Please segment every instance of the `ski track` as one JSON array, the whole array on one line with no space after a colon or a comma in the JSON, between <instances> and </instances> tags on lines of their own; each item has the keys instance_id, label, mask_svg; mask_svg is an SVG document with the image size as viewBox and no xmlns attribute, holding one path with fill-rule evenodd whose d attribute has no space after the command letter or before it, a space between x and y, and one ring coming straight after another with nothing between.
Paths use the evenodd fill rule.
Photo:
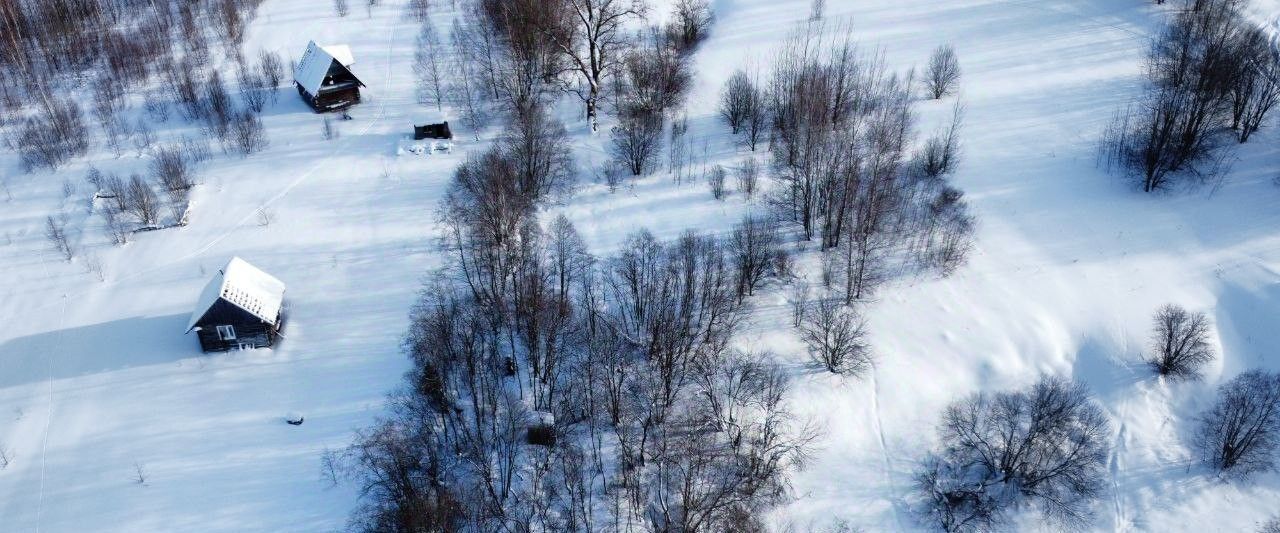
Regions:
<instances>
[{"instance_id":1,"label":"ski track","mask_svg":"<svg viewBox=\"0 0 1280 533\"><path fill-rule=\"evenodd\" d=\"M872 370L871 374L872 410L874 417L874 423L881 456L883 463L883 469L886 486L893 486L891 463L888 453L880 411L879 392L879 381L877 377L877 367L873 361L871 365ZM895 503L890 500L890 505L895 523L899 531L905 531Z\"/></svg>"},{"instance_id":2,"label":"ski track","mask_svg":"<svg viewBox=\"0 0 1280 533\"><path fill-rule=\"evenodd\" d=\"M52 349L45 353L45 357L48 375L47 386L47 405L46 419L41 440L41 452L40 477L37 500L35 533L39 533L41 529L42 514L47 462L47 448L54 411L55 404L54 387L53 356L59 352L65 329L65 325L67 306L67 298L65 293L62 298L62 310L57 329L58 333ZM42 255L41 264L47 275L49 275L47 262Z\"/></svg>"}]
</instances>

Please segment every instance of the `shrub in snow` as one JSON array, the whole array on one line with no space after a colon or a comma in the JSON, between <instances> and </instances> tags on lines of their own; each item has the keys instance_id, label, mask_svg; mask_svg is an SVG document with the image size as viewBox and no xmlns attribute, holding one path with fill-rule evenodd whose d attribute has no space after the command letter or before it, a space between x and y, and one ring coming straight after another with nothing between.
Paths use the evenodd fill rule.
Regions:
<instances>
[{"instance_id":1,"label":"shrub in snow","mask_svg":"<svg viewBox=\"0 0 1280 533\"><path fill-rule=\"evenodd\" d=\"M720 200L724 199L727 191L725 186L726 176L726 171L722 166L716 165L707 173L707 181L709 189L715 199Z\"/></svg>"},{"instance_id":2,"label":"shrub in snow","mask_svg":"<svg viewBox=\"0 0 1280 533\"><path fill-rule=\"evenodd\" d=\"M825 369L833 373L844 375L859 376L869 368L872 362L869 348L865 341L865 327L863 322L852 309L833 298L823 298L803 311L799 328L801 338L808 348L811 358Z\"/></svg>"},{"instance_id":3,"label":"shrub in snow","mask_svg":"<svg viewBox=\"0 0 1280 533\"><path fill-rule=\"evenodd\" d=\"M1280 443L1280 374L1259 370L1254 370L1244 373L1219 387L1217 400L1213 407L1203 414L1197 436L1197 444L1207 464L1222 473L1238 477L1246 477L1257 472L1271 469L1275 462L1275 453Z\"/></svg>"},{"instance_id":4,"label":"shrub in snow","mask_svg":"<svg viewBox=\"0 0 1280 533\"><path fill-rule=\"evenodd\" d=\"M1154 317L1154 324L1150 352L1147 357L1147 363L1160 375L1183 379L1197 379L1201 377L1201 368L1214 359L1213 349L1209 343L1211 320L1202 312L1192 313L1179 306L1169 304L1160 308Z\"/></svg>"},{"instance_id":5,"label":"shrub in snow","mask_svg":"<svg viewBox=\"0 0 1280 533\"><path fill-rule=\"evenodd\" d=\"M639 176L648 172L654 164L661 151L663 125L661 116L650 112L641 112L620 117L618 125L611 129L611 153L616 161L630 171L632 175Z\"/></svg>"},{"instance_id":6,"label":"shrub in snow","mask_svg":"<svg viewBox=\"0 0 1280 533\"><path fill-rule=\"evenodd\" d=\"M922 521L949 531L985 531L998 528L1007 518L1007 513L1025 503L1064 527L1077 526L1088 520L1090 505L1104 492L1111 425L1082 385L1060 378L1047 377L1025 390L993 394L979 393L947 406L938 432L942 450L929 456L916 476L915 487L918 509Z\"/></svg>"}]
</instances>

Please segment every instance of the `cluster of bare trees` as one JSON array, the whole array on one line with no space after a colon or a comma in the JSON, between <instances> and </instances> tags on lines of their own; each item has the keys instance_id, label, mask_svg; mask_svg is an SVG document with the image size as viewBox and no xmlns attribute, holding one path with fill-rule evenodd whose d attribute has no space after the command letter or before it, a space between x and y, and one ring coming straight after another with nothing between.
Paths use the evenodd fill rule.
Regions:
<instances>
[{"instance_id":1,"label":"cluster of bare trees","mask_svg":"<svg viewBox=\"0 0 1280 533\"><path fill-rule=\"evenodd\" d=\"M611 148L614 159L634 176L645 174L657 166L663 147L663 134L667 119L682 106L693 81L688 55L704 37L711 22L709 7L700 0L683 0L676 4L674 20L665 28L651 28L636 45L626 52L619 73L612 77L613 111L619 122L611 131ZM674 165L678 165L681 147L677 146L683 139L685 125L676 120L671 127L671 151Z\"/></svg>"},{"instance_id":2,"label":"cluster of bare trees","mask_svg":"<svg viewBox=\"0 0 1280 533\"><path fill-rule=\"evenodd\" d=\"M244 153L261 148L265 140L259 123L234 108L220 80L207 73L214 44L238 66L246 109L259 113L271 92L264 89L277 86L284 74L279 57L264 55L260 66L252 69L240 50L245 28L261 0L205 0L175 3L145 3L110 0L59 0L48 2L17 0L0 4L0 35L5 35L5 45L0 54L0 67L10 74L0 81L0 107L17 119L2 138L19 154L26 169L55 168L88 150L93 134L85 118L88 113L98 122L105 145L119 156L130 144L140 152L149 148L155 137L144 119L125 119L134 95L143 97L147 119L167 121L169 101L181 108L188 119L199 119L230 148ZM89 80L87 114L78 99L53 96L79 85ZM168 90L142 92L148 81L158 78Z\"/></svg>"},{"instance_id":3,"label":"cluster of bare trees","mask_svg":"<svg viewBox=\"0 0 1280 533\"><path fill-rule=\"evenodd\" d=\"M185 224L189 201L190 190L195 184L196 166L210 157L206 141L186 139L180 142L166 143L156 148L150 162L147 176L135 173L126 178L111 172L103 172L95 167L90 168L85 178L94 192L95 206L102 217L107 238L114 244L125 244L130 234L136 231ZM164 222L167 211L169 222Z\"/></svg>"},{"instance_id":4,"label":"cluster of bare trees","mask_svg":"<svg viewBox=\"0 0 1280 533\"><path fill-rule=\"evenodd\" d=\"M725 531L759 520L760 512L786 495L786 471L802 458L813 431L795 424L786 404L787 377L767 356L738 352L727 347L745 313L740 264L717 239L689 233L668 244L643 231L633 234L617 255L600 260L589 255L571 224L561 217L545 228L511 211L527 203L499 199L501 186L464 167L445 208L454 263L424 293L405 345L414 364L394 418L361 435L347 456L367 495L356 528L371 531L457 530L462 531L604 530Z\"/></svg>"},{"instance_id":5,"label":"cluster of bare trees","mask_svg":"<svg viewBox=\"0 0 1280 533\"><path fill-rule=\"evenodd\" d=\"M547 115L543 96L561 73L546 66L573 63L563 50L540 48L546 41L523 35L553 8L539 2L481 2L471 6L471 23L455 25L454 41L481 44L466 53L490 55L494 63L480 63L468 84L488 102L499 102L506 126L493 147L460 165L439 212L446 229L443 245L450 262L425 289L404 346L414 364L391 418L362 434L340 457L367 496L352 525L366 531L469 531L602 530L723 531L758 522L761 510L785 497L787 471L802 459L813 431L794 422L786 402L787 378L768 355L737 352L729 347L746 314L749 295L770 277L782 274L789 264L774 223L748 218L726 240L690 233L667 243L642 230L630 236L619 252L605 259L592 256L571 223L562 216L543 226L535 215L545 199L571 186L575 171L564 128ZM667 49L637 48L617 58L618 77L670 73ZM661 122L665 109L678 104L662 88L643 84L624 105L645 108ZM622 9L624 3L565 2L588 13ZM670 83L666 80L632 78L625 83Z\"/></svg>"},{"instance_id":6,"label":"cluster of bare trees","mask_svg":"<svg viewBox=\"0 0 1280 533\"><path fill-rule=\"evenodd\" d=\"M913 76L889 73L878 55L863 54L843 31L828 33L820 26L809 25L791 37L776 56L767 82L763 87L746 71L733 75L723 92L721 112L729 126L745 132L753 146L765 123L769 129L773 176L778 183L772 202L781 218L798 223L804 240L817 240L822 251L840 258L831 263L841 280L844 302L849 303L866 298L896 268L914 266L947 274L965 261L975 224L961 192L948 184L946 178L955 169L959 156L959 125L962 115L958 105L951 128L914 151Z\"/></svg>"},{"instance_id":7,"label":"cluster of bare trees","mask_svg":"<svg viewBox=\"0 0 1280 533\"><path fill-rule=\"evenodd\" d=\"M1145 192L1166 189L1182 178L1207 179L1222 171L1224 130L1231 129L1237 142L1244 143L1261 126L1280 97L1280 66L1264 31L1244 17L1242 0L1189 0L1185 9L1179 11L1153 44L1147 58L1148 86L1142 97L1114 120L1103 137L1100 154L1103 164L1134 177Z\"/></svg>"},{"instance_id":8,"label":"cluster of bare trees","mask_svg":"<svg viewBox=\"0 0 1280 533\"><path fill-rule=\"evenodd\" d=\"M1030 506L1068 529L1088 522L1090 506L1105 489L1105 469L1110 447L1111 429L1107 418L1083 386L1061 378L1046 377L1027 389L993 394L980 393L948 406L938 431L942 449L928 457L916 477L915 498L922 521L950 532L999 530L1016 507Z\"/></svg>"}]
</instances>

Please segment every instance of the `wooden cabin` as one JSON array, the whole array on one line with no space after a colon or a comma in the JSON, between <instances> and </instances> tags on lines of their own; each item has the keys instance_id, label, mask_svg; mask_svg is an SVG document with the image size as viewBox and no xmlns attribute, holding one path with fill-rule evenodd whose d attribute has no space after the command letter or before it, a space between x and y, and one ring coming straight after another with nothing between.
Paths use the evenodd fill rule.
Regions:
<instances>
[{"instance_id":1,"label":"wooden cabin","mask_svg":"<svg viewBox=\"0 0 1280 533\"><path fill-rule=\"evenodd\" d=\"M343 109L360 102L360 88L365 86L355 75L351 69L354 59L349 47L345 45L334 45L324 46L311 41L296 68L295 75L295 83L302 99L318 112L323 112Z\"/></svg>"},{"instance_id":2,"label":"wooden cabin","mask_svg":"<svg viewBox=\"0 0 1280 533\"><path fill-rule=\"evenodd\" d=\"M207 352L271 347L280 336L283 325L283 308L285 285L279 280L237 257L233 257L204 288L189 321L187 333L196 332L202 350Z\"/></svg>"}]
</instances>

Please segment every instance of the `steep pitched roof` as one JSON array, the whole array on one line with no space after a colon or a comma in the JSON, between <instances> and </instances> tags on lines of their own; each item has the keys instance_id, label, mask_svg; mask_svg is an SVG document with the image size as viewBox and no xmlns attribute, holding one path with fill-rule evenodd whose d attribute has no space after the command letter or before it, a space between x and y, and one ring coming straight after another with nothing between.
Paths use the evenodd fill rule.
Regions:
<instances>
[{"instance_id":1,"label":"steep pitched roof","mask_svg":"<svg viewBox=\"0 0 1280 533\"><path fill-rule=\"evenodd\" d=\"M314 41L310 41L306 50L295 71L295 81L305 90L313 96L319 89L335 59L342 67L349 69L354 63L354 58L348 45L320 45Z\"/></svg>"},{"instance_id":2,"label":"steep pitched roof","mask_svg":"<svg viewBox=\"0 0 1280 533\"><path fill-rule=\"evenodd\" d=\"M233 257L227 264L204 288L189 321L187 332L191 331L212 306L220 300L233 304L267 323L274 323L279 314L286 286L279 280L238 257Z\"/></svg>"}]
</instances>

